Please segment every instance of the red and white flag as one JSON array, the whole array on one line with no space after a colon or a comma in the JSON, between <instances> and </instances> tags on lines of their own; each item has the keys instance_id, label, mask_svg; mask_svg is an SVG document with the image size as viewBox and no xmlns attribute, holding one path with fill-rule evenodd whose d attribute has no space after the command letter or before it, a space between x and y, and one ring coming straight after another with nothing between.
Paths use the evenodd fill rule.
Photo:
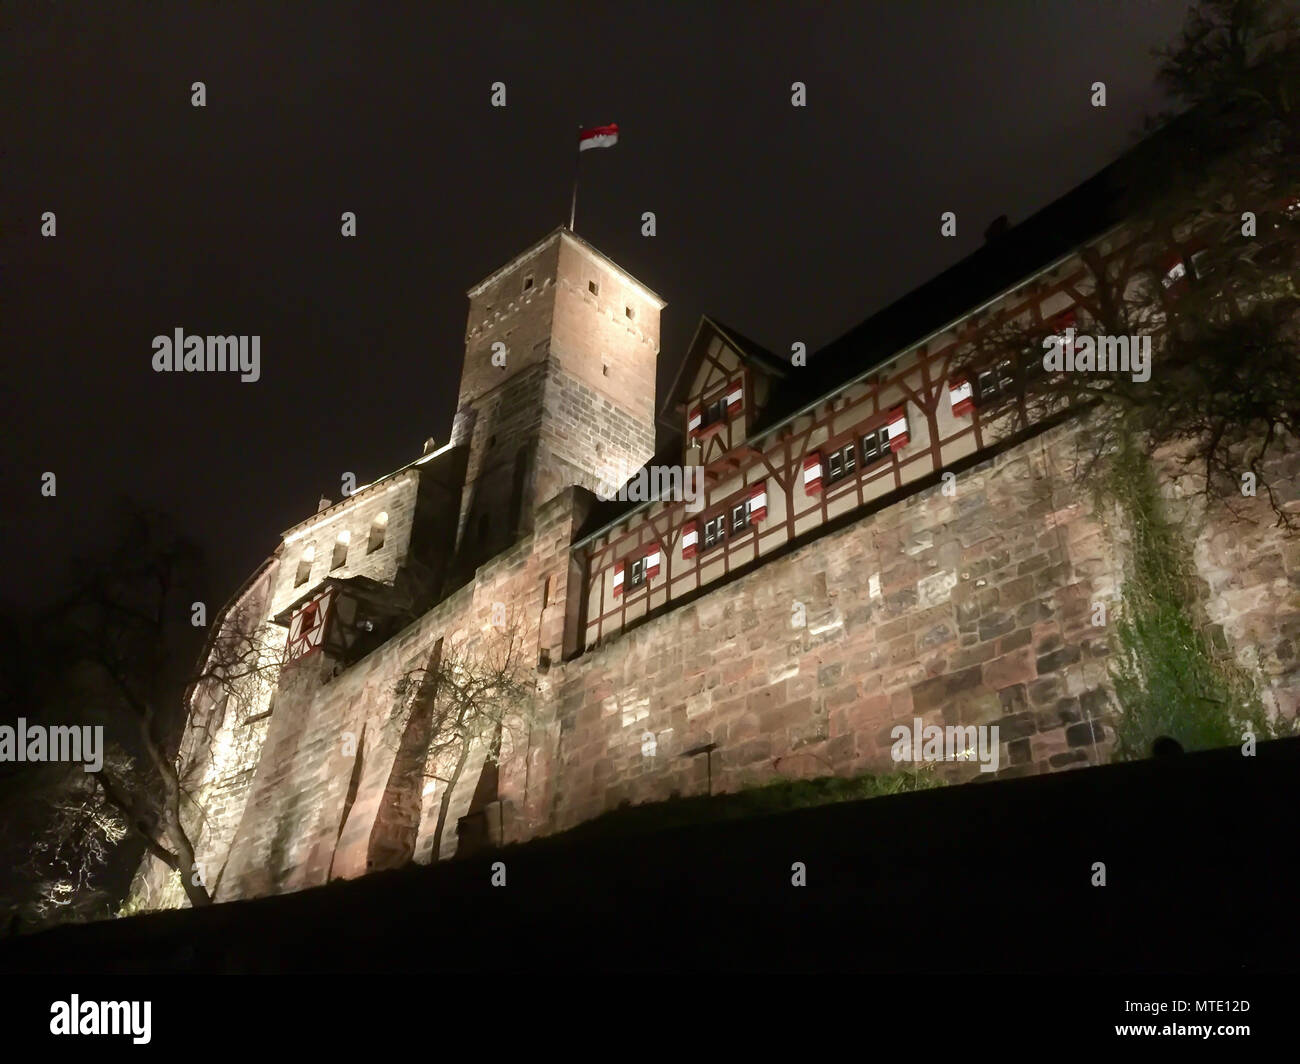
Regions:
<instances>
[{"instance_id":1,"label":"red and white flag","mask_svg":"<svg viewBox=\"0 0 1300 1064\"><path fill-rule=\"evenodd\" d=\"M618 124L611 124L581 130L579 138L579 152L592 148L610 147L616 144L618 139Z\"/></svg>"}]
</instances>

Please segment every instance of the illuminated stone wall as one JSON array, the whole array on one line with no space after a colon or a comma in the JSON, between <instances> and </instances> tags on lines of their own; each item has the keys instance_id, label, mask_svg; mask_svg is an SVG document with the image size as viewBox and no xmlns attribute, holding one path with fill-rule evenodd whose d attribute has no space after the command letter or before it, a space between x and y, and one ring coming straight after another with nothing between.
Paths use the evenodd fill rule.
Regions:
<instances>
[{"instance_id":1,"label":"illuminated stone wall","mask_svg":"<svg viewBox=\"0 0 1300 1064\"><path fill-rule=\"evenodd\" d=\"M899 723L998 725L1000 776L1021 776L1091 765L1107 759L1114 743L1114 707L1109 704L1107 632L1091 623L1097 602L1112 616L1125 554L1115 521L1071 475L1079 427L1066 423L961 472L950 495L938 484L809 542L568 662L563 661L568 545L590 499L572 488L538 511L536 532L480 569L476 578L371 655L334 676L326 659L311 659L281 682L272 716L240 747L231 716L216 732L214 767L202 792L212 827L200 840L200 858L219 872L218 900L303 888L376 869L376 827L391 796L401 729L393 722L397 680L424 662L439 638L472 649L490 635L493 603L504 603L528 648L553 663L539 673L540 706L531 727L507 739L493 802L483 809L483 749L472 750L448 806L440 857L457 853L461 818L478 813L490 836L513 841L562 830L622 804L700 793L706 788L706 759L682 754L710 742L715 793L778 778L892 770L890 730ZM1293 641L1299 627L1300 553L1266 519L1246 530L1218 517L1186 526L1206 587L1206 609L1239 659L1257 671L1272 706L1290 714L1300 699ZM445 784L429 778L422 789L414 860L428 862ZM981 777L977 762L955 762L937 769L954 781ZM1296 500L1296 468L1281 463L1275 485ZM1171 511L1197 516L1169 477ZM347 733L362 739L356 754L348 755ZM426 771L446 778L447 757Z\"/></svg>"}]
</instances>

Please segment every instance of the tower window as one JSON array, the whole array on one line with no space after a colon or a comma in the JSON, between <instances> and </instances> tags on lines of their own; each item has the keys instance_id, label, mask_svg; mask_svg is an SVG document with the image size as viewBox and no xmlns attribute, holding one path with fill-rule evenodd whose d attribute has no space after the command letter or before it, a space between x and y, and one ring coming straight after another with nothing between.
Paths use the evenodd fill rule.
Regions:
<instances>
[{"instance_id":1,"label":"tower window","mask_svg":"<svg viewBox=\"0 0 1300 1064\"><path fill-rule=\"evenodd\" d=\"M706 521L704 528L704 548L709 548L723 541L726 534L726 520L725 515L719 515Z\"/></svg>"},{"instance_id":2,"label":"tower window","mask_svg":"<svg viewBox=\"0 0 1300 1064\"><path fill-rule=\"evenodd\" d=\"M370 529L367 547L367 554L373 553L383 547L389 515L385 512L381 512L373 520Z\"/></svg>"},{"instance_id":3,"label":"tower window","mask_svg":"<svg viewBox=\"0 0 1300 1064\"><path fill-rule=\"evenodd\" d=\"M340 532L334 545L331 563L331 571L337 570L346 563L350 535L349 531L345 530Z\"/></svg>"},{"instance_id":4,"label":"tower window","mask_svg":"<svg viewBox=\"0 0 1300 1064\"><path fill-rule=\"evenodd\" d=\"M625 306L625 315L627 319L632 320L635 318L635 313L634 309L630 306Z\"/></svg>"},{"instance_id":5,"label":"tower window","mask_svg":"<svg viewBox=\"0 0 1300 1064\"><path fill-rule=\"evenodd\" d=\"M309 545L304 550L301 556L298 567L295 580L295 587L300 586L308 581L310 575L315 551L314 546Z\"/></svg>"},{"instance_id":6,"label":"tower window","mask_svg":"<svg viewBox=\"0 0 1300 1064\"><path fill-rule=\"evenodd\" d=\"M523 286L523 291L528 291L534 286L534 279L532 275L524 277Z\"/></svg>"},{"instance_id":7,"label":"tower window","mask_svg":"<svg viewBox=\"0 0 1300 1064\"><path fill-rule=\"evenodd\" d=\"M589 281L588 288L591 295L598 295L599 291L599 285L594 281Z\"/></svg>"},{"instance_id":8,"label":"tower window","mask_svg":"<svg viewBox=\"0 0 1300 1064\"><path fill-rule=\"evenodd\" d=\"M628 583L630 587L636 587L642 585L645 581L645 557L632 561L628 569Z\"/></svg>"},{"instance_id":9,"label":"tower window","mask_svg":"<svg viewBox=\"0 0 1300 1064\"><path fill-rule=\"evenodd\" d=\"M607 377L609 373L608 365L606 364L602 364L602 374Z\"/></svg>"}]
</instances>

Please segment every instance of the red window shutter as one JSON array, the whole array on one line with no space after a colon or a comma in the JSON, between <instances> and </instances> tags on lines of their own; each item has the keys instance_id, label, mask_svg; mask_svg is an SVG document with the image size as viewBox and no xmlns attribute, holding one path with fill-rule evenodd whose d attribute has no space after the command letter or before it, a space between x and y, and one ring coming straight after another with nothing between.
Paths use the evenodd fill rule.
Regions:
<instances>
[{"instance_id":1,"label":"red window shutter","mask_svg":"<svg viewBox=\"0 0 1300 1064\"><path fill-rule=\"evenodd\" d=\"M822 458L818 452L805 457L803 467L803 473L804 489L806 493L811 495L820 493L822 486L823 467Z\"/></svg>"},{"instance_id":2,"label":"red window shutter","mask_svg":"<svg viewBox=\"0 0 1300 1064\"><path fill-rule=\"evenodd\" d=\"M614 574L613 595L618 598L623 593L624 579L624 562L617 562L614 567Z\"/></svg>"},{"instance_id":3,"label":"red window shutter","mask_svg":"<svg viewBox=\"0 0 1300 1064\"><path fill-rule=\"evenodd\" d=\"M729 386L726 395L727 411L729 416L733 416L737 414L741 411L743 403L743 381L739 380Z\"/></svg>"},{"instance_id":4,"label":"red window shutter","mask_svg":"<svg viewBox=\"0 0 1300 1064\"><path fill-rule=\"evenodd\" d=\"M1167 289L1172 287L1187 277L1186 265L1180 251L1171 251L1164 261L1164 274L1162 278L1162 285Z\"/></svg>"},{"instance_id":5,"label":"red window shutter","mask_svg":"<svg viewBox=\"0 0 1300 1064\"><path fill-rule=\"evenodd\" d=\"M699 433L702 422L702 408L696 407L689 412L688 419L688 437L694 439Z\"/></svg>"},{"instance_id":6,"label":"red window shutter","mask_svg":"<svg viewBox=\"0 0 1300 1064\"><path fill-rule=\"evenodd\" d=\"M972 386L968 378L963 376L949 380L949 391L952 413L956 416L963 416L969 413L973 407L973 391Z\"/></svg>"},{"instance_id":7,"label":"red window shutter","mask_svg":"<svg viewBox=\"0 0 1300 1064\"><path fill-rule=\"evenodd\" d=\"M897 451L908 444L910 439L908 430L905 407L899 407L890 412L888 422L889 441L891 450Z\"/></svg>"},{"instance_id":8,"label":"red window shutter","mask_svg":"<svg viewBox=\"0 0 1300 1064\"><path fill-rule=\"evenodd\" d=\"M700 525L699 520L693 520L684 526L682 537L682 558L689 559L696 555L698 548Z\"/></svg>"},{"instance_id":9,"label":"red window shutter","mask_svg":"<svg viewBox=\"0 0 1300 1064\"><path fill-rule=\"evenodd\" d=\"M765 519L767 515L767 491L766 480L751 489L748 499L749 511L749 518L751 522L759 522Z\"/></svg>"},{"instance_id":10,"label":"red window shutter","mask_svg":"<svg viewBox=\"0 0 1300 1064\"><path fill-rule=\"evenodd\" d=\"M644 556L644 568L646 581L659 574L662 557L662 551L657 544L648 550Z\"/></svg>"}]
</instances>

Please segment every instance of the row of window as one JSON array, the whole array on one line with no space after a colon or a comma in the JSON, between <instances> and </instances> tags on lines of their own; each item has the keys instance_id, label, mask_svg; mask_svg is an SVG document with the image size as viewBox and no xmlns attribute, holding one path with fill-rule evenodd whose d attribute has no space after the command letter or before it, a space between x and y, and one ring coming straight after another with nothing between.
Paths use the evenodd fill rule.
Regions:
<instances>
[{"instance_id":1,"label":"row of window","mask_svg":"<svg viewBox=\"0 0 1300 1064\"><path fill-rule=\"evenodd\" d=\"M707 550L724 542L728 536L735 536L764 520L767 515L767 496L766 481L749 487L747 496L729 505L726 509L709 517L693 520L682 531L682 558L693 558L700 549ZM658 573L662 556L661 548L656 543L638 556L616 563L614 569L614 596L621 596L625 589L639 587Z\"/></svg>"},{"instance_id":2,"label":"row of window","mask_svg":"<svg viewBox=\"0 0 1300 1064\"><path fill-rule=\"evenodd\" d=\"M385 541L388 516L386 512L381 512L372 521L367 542L366 555L371 554L381 549ZM331 572L343 567L346 563L352 534L347 530L341 530L336 538L333 548L330 566ZM299 561L295 579L295 587L301 586L309 580L315 559L315 545L308 545L304 549Z\"/></svg>"},{"instance_id":3,"label":"row of window","mask_svg":"<svg viewBox=\"0 0 1300 1064\"><path fill-rule=\"evenodd\" d=\"M889 457L891 453L889 442L889 431L887 425L862 436L857 443L849 443L826 453L828 482L832 483L850 475L860 466L865 469Z\"/></svg>"},{"instance_id":4,"label":"row of window","mask_svg":"<svg viewBox=\"0 0 1300 1064\"><path fill-rule=\"evenodd\" d=\"M737 535L751 527L750 514L750 500L746 499L731 507L729 514L725 511L710 519L706 519L703 526L702 548L706 550L723 542L728 534Z\"/></svg>"}]
</instances>

